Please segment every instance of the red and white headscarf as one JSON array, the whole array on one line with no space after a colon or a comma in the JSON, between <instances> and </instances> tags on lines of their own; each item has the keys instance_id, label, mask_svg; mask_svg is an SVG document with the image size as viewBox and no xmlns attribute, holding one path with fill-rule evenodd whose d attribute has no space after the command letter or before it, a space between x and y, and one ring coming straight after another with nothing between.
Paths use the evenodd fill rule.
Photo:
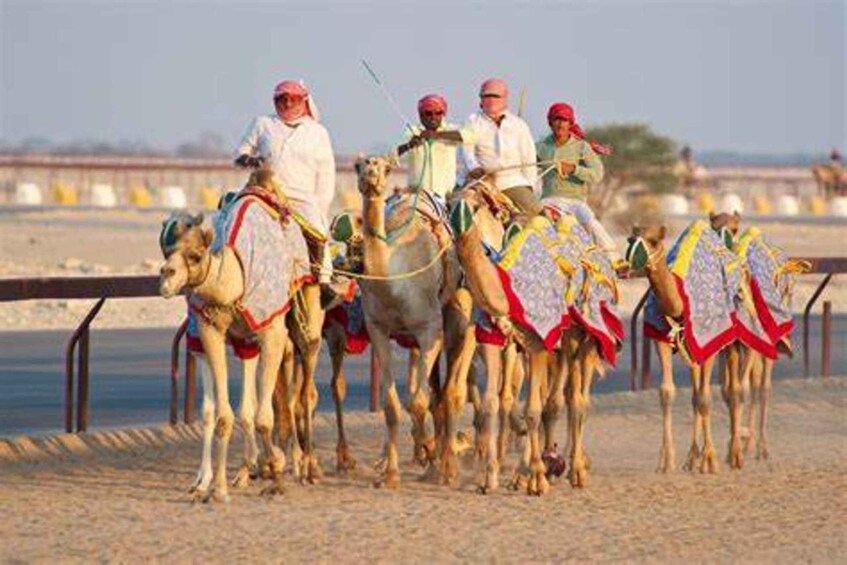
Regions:
<instances>
[{"instance_id":1,"label":"red and white headscarf","mask_svg":"<svg viewBox=\"0 0 847 565\"><path fill-rule=\"evenodd\" d=\"M273 95L274 103L278 97L284 94L291 96L297 96L303 98L303 103L283 113L278 113L280 118L287 123L292 123L296 122L306 115L319 122L319 113L312 97L302 81L293 81L287 80L279 83L274 89Z\"/></svg>"},{"instance_id":2,"label":"red and white headscarf","mask_svg":"<svg viewBox=\"0 0 847 565\"><path fill-rule=\"evenodd\" d=\"M571 122L570 133L579 139L585 140L585 135L582 129L576 121L575 114L573 109L568 103L559 102L551 105L548 111L547 118L549 124L555 119L562 119ZM587 140L595 152L602 155L610 155L612 152L612 147L593 141Z\"/></svg>"},{"instance_id":3,"label":"red and white headscarf","mask_svg":"<svg viewBox=\"0 0 847 565\"><path fill-rule=\"evenodd\" d=\"M492 78L483 82L480 88L479 95L481 98L480 107L489 117L493 115L498 116L504 113L508 106L508 98L509 92L507 84L504 80L497 78ZM498 95L500 98L485 98L485 94L491 94Z\"/></svg>"},{"instance_id":4,"label":"red and white headscarf","mask_svg":"<svg viewBox=\"0 0 847 565\"><path fill-rule=\"evenodd\" d=\"M419 114L425 111L440 111L446 114L447 112L447 103L445 98L437 94L429 94L418 100L418 110Z\"/></svg>"}]
</instances>

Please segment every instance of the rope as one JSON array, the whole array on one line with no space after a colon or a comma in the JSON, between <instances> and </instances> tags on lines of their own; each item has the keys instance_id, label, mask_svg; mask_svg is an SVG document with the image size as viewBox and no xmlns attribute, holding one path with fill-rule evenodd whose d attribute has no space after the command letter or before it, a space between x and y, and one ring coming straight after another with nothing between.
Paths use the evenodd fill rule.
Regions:
<instances>
[{"instance_id":1,"label":"rope","mask_svg":"<svg viewBox=\"0 0 847 565\"><path fill-rule=\"evenodd\" d=\"M395 280L401 280L411 278L420 274L433 267L440 260L444 253L454 245L451 243L441 248L434 258L424 266L409 272L392 275L369 275L362 273L357 273L337 268L333 268L333 273L344 275L355 279L388 281Z\"/></svg>"}]
</instances>

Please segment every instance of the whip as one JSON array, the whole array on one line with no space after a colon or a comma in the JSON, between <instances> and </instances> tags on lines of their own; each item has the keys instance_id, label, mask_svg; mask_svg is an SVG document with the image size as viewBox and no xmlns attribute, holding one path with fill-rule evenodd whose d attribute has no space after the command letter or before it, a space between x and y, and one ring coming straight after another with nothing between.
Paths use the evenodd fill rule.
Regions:
<instances>
[{"instance_id":1,"label":"whip","mask_svg":"<svg viewBox=\"0 0 847 565\"><path fill-rule=\"evenodd\" d=\"M401 119L406 127L412 135L414 135L414 131L409 121L397 104L393 97L364 58L360 60L368 73L379 88L393 109Z\"/></svg>"}]
</instances>

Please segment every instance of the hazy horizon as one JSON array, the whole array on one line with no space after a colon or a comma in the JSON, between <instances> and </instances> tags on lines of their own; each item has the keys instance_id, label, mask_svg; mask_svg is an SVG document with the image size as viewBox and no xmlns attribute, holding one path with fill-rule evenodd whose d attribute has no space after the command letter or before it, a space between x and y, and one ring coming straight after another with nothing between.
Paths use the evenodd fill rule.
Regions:
<instances>
[{"instance_id":1,"label":"hazy horizon","mask_svg":"<svg viewBox=\"0 0 847 565\"><path fill-rule=\"evenodd\" d=\"M526 117L536 137L545 134L544 114L549 103L563 99L572 103L583 126L620 122L642 122L700 152L731 152L753 154L821 154L845 145L845 7L843 2L652 2L431 3L342 2L318 3L80 2L0 0L2 63L0 141L10 145L39 136L56 144L85 140L109 142L138 141L167 150L207 133L221 137L227 147L234 147L252 116L271 112L270 91L283 78L304 78L315 96L337 153L347 154L395 143L404 125L359 63L364 56L373 66L410 120L416 120L415 100L434 90L448 97L450 120L461 123L474 108L479 81L491 75L504 76L512 86L514 110L521 88L527 92Z\"/></svg>"}]
</instances>

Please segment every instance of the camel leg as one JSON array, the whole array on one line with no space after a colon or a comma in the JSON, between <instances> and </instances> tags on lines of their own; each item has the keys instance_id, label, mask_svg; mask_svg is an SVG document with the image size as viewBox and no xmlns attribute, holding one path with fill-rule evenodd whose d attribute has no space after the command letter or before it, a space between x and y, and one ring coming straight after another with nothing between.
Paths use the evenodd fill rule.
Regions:
<instances>
[{"instance_id":1,"label":"camel leg","mask_svg":"<svg viewBox=\"0 0 847 565\"><path fill-rule=\"evenodd\" d=\"M761 383L761 388L759 392L760 409L759 432L757 446L757 458L768 459L769 455L768 448L767 425L769 407L772 388L772 375L774 364L774 360L770 359L764 359Z\"/></svg>"},{"instance_id":2,"label":"camel leg","mask_svg":"<svg viewBox=\"0 0 847 565\"><path fill-rule=\"evenodd\" d=\"M415 383L415 388L409 388L409 411L413 425L412 430L416 445L415 452L419 461L427 466L427 476L434 479L439 474L436 462L437 454L434 426L428 424L428 416L431 420L430 405L431 400L428 379L418 378ZM416 340L421 346L420 354L417 360L417 374L421 377L429 377L442 349L443 343L443 326L441 320L439 320L425 331L416 336Z\"/></svg>"},{"instance_id":3,"label":"camel leg","mask_svg":"<svg viewBox=\"0 0 847 565\"><path fill-rule=\"evenodd\" d=\"M212 462L212 442L215 430L215 405L214 378L205 356L201 356L200 369L203 391L202 409L203 437L203 445L201 463L196 478L188 492L195 494L202 499L208 491L213 477Z\"/></svg>"},{"instance_id":4,"label":"camel leg","mask_svg":"<svg viewBox=\"0 0 847 565\"><path fill-rule=\"evenodd\" d=\"M278 379L274 394L277 404L276 417L275 421L279 443L284 452L291 460L291 468L293 477L298 480L303 476L303 455L296 422L297 405L299 396L299 392L296 381L297 373L293 340L286 340Z\"/></svg>"},{"instance_id":5,"label":"camel leg","mask_svg":"<svg viewBox=\"0 0 847 565\"><path fill-rule=\"evenodd\" d=\"M518 354L516 346L513 342L507 352L507 363L510 363L511 369L505 377L506 379L504 386L508 384L511 388L512 404L512 409L508 412L509 418L509 432L514 439L516 445L520 438L526 435L525 409L520 402L520 395L526 375L525 367L524 363L526 355ZM512 354L511 361L508 358Z\"/></svg>"},{"instance_id":6,"label":"camel leg","mask_svg":"<svg viewBox=\"0 0 847 565\"><path fill-rule=\"evenodd\" d=\"M743 405L743 391L742 382L749 382L752 369L754 365L758 360L759 354L746 347L739 347L742 354L742 370L739 374L737 362L727 374L728 405L730 416L730 437L728 453L728 462L731 469L741 469L743 465L743 453L741 437L741 425Z\"/></svg>"},{"instance_id":7,"label":"camel leg","mask_svg":"<svg viewBox=\"0 0 847 565\"><path fill-rule=\"evenodd\" d=\"M257 432L262 442L265 462L270 468L274 483L263 490L262 494L269 495L282 494L284 490L282 479L285 463L285 456L282 450L273 445L271 436L274 425L273 396L275 387L288 338L287 328L282 318L276 318L271 324L258 335L260 351L260 385L258 401L258 408L255 419Z\"/></svg>"},{"instance_id":8,"label":"camel leg","mask_svg":"<svg viewBox=\"0 0 847 565\"><path fill-rule=\"evenodd\" d=\"M487 377L485 392L483 397L480 439L480 462L482 466L482 479L478 489L483 495L495 491L499 486L499 461L497 451L497 437L492 429L495 419L499 413L500 389L502 374L501 352L499 347L488 344L480 344L479 349L485 365Z\"/></svg>"},{"instance_id":9,"label":"camel leg","mask_svg":"<svg viewBox=\"0 0 847 565\"><path fill-rule=\"evenodd\" d=\"M242 381L242 397L239 412L239 420L244 436L244 459L232 482L232 486L238 488L248 486L253 478L257 476L258 467L257 463L258 449L255 432L255 424L254 420L257 402L256 393L256 378L258 363L258 357L248 359L242 359L243 376Z\"/></svg>"},{"instance_id":10,"label":"camel leg","mask_svg":"<svg viewBox=\"0 0 847 565\"><path fill-rule=\"evenodd\" d=\"M467 397L467 374L476 343L474 327L470 319L470 296L465 292L462 296L458 291L453 304L445 310L445 326L448 330L445 334L445 351L447 359L447 379L441 396L445 421L442 440L441 467L442 480L449 485L458 478L457 452L458 425ZM458 302L464 298L464 303Z\"/></svg>"},{"instance_id":11,"label":"camel leg","mask_svg":"<svg viewBox=\"0 0 847 565\"><path fill-rule=\"evenodd\" d=\"M228 445L231 437L235 418L229 399L227 383L228 382L225 348L225 334L201 319L198 324L199 334L207 360L213 376L217 411L217 417L215 425L215 434L218 439L218 447L215 474L212 488L204 498L204 502L212 501L223 502L229 501L226 467Z\"/></svg>"},{"instance_id":12,"label":"camel leg","mask_svg":"<svg viewBox=\"0 0 847 565\"><path fill-rule=\"evenodd\" d=\"M306 480L312 484L323 476L315 450L313 419L316 400L316 394L315 376L321 345L321 333L324 315L320 305L320 290L319 285L305 285L302 290L305 303L305 312L308 318L307 333L304 346L306 351L300 351L303 368L303 382L301 390L301 406L303 410L304 426L303 424L304 461L306 468Z\"/></svg>"},{"instance_id":13,"label":"camel leg","mask_svg":"<svg viewBox=\"0 0 847 565\"><path fill-rule=\"evenodd\" d=\"M673 378L672 359L672 350L670 345L664 342L656 341L656 348L661 364L662 381L659 391L660 400L663 416L663 439L657 471L665 473L675 470L675 458L672 428L672 406L676 392Z\"/></svg>"},{"instance_id":14,"label":"camel leg","mask_svg":"<svg viewBox=\"0 0 847 565\"><path fill-rule=\"evenodd\" d=\"M384 404L383 408L387 433L384 451L384 465L381 476L374 482L374 486L395 489L400 486L400 477L397 444L401 406L396 387L395 378L393 370L391 346L388 335L375 325L368 324L367 328L371 339L372 346L382 372L381 392Z\"/></svg>"},{"instance_id":15,"label":"camel leg","mask_svg":"<svg viewBox=\"0 0 847 565\"><path fill-rule=\"evenodd\" d=\"M711 355L703 364L700 374L699 384L698 403L697 407L700 414L703 431L704 440L700 468L701 473L706 472L713 474L717 473L719 469L718 461L712 438L710 414L711 406L711 374L717 355Z\"/></svg>"},{"instance_id":16,"label":"camel leg","mask_svg":"<svg viewBox=\"0 0 847 565\"><path fill-rule=\"evenodd\" d=\"M564 388L567 378L567 353L563 346L557 355L551 354L549 372L552 376L551 382L545 397L545 403L542 418L545 439L544 452L553 452L557 451L558 446L555 440L555 430L560 413L565 404Z\"/></svg>"},{"instance_id":17,"label":"camel leg","mask_svg":"<svg viewBox=\"0 0 847 565\"><path fill-rule=\"evenodd\" d=\"M573 420L574 424L573 437L574 441L571 472L569 474L572 486L581 488L587 485L590 462L585 452L584 443L584 431L590 400L590 393L594 372L600 361L596 341L592 338L586 338L579 347L578 354L577 370L574 376L575 381L572 390L574 395L571 401L573 408Z\"/></svg>"},{"instance_id":18,"label":"camel leg","mask_svg":"<svg viewBox=\"0 0 847 565\"><path fill-rule=\"evenodd\" d=\"M702 454L698 442L698 437L699 433L702 428L702 412L700 409L700 396L701 394L700 385L702 378L702 366L693 363L689 366L692 388L692 396L691 400L693 416L692 429L692 437L690 446L683 469L687 471L692 471Z\"/></svg>"},{"instance_id":19,"label":"camel leg","mask_svg":"<svg viewBox=\"0 0 847 565\"><path fill-rule=\"evenodd\" d=\"M513 381L516 376L516 367L519 361L515 342L510 342L506 346L501 355L503 362L502 379L498 417L497 457L501 466L507 453L512 430L511 415L516 403L516 398ZM523 422L523 418L519 416L518 421Z\"/></svg>"},{"instance_id":20,"label":"camel leg","mask_svg":"<svg viewBox=\"0 0 847 565\"><path fill-rule=\"evenodd\" d=\"M745 457L750 456L757 439L757 434L754 426L756 409L761 388L763 375L763 357L758 355L756 360L753 364L746 380L742 383L743 399L742 417L745 418L746 424L742 430L742 440L743 444L742 449Z\"/></svg>"},{"instance_id":21,"label":"camel leg","mask_svg":"<svg viewBox=\"0 0 847 565\"><path fill-rule=\"evenodd\" d=\"M331 387L335 408L338 437L336 450L337 458L337 472L345 474L355 468L357 462L350 453L344 428L343 405L347 391L346 378L343 367L343 361L345 357L346 339L345 330L340 325L332 323L326 332L326 339L330 353L332 368L332 376Z\"/></svg>"},{"instance_id":22,"label":"camel leg","mask_svg":"<svg viewBox=\"0 0 847 565\"><path fill-rule=\"evenodd\" d=\"M546 477L546 467L541 456L542 452L540 438L540 429L542 407L541 394L541 389L546 380L548 366L547 351L539 344L538 349L530 354L529 392L527 400L527 408L526 412L527 418L528 436L530 448L530 477L527 487L527 494L534 495L544 495L549 489L549 484Z\"/></svg>"}]
</instances>

